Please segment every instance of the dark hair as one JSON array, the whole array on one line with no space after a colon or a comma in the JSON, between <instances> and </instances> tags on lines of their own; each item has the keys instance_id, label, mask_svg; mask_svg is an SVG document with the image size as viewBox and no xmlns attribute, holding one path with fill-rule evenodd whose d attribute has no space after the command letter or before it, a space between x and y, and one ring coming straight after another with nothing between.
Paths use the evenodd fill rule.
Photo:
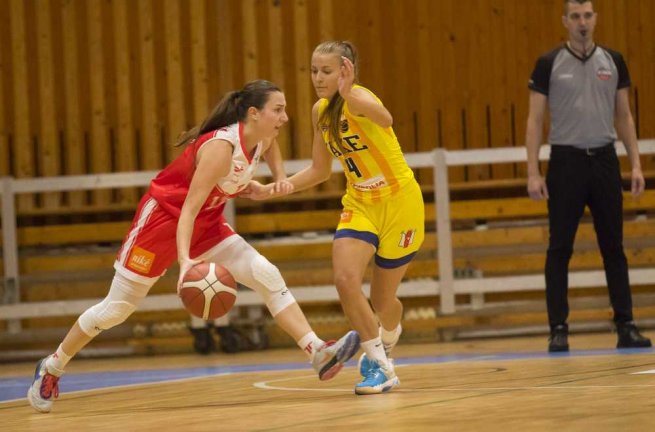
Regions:
<instances>
[{"instance_id":1,"label":"dark hair","mask_svg":"<svg viewBox=\"0 0 655 432\"><path fill-rule=\"evenodd\" d=\"M261 111L269 98L269 94L273 92L281 92L280 88L271 82L264 80L256 80L246 83L241 90L228 92L214 108L202 124L182 133L174 146L183 146L203 134L227 126L246 119L248 108L254 107Z\"/></svg>"},{"instance_id":2,"label":"dark hair","mask_svg":"<svg viewBox=\"0 0 655 432\"><path fill-rule=\"evenodd\" d=\"M582 5L583 4L589 2L593 4L593 0L564 0L563 2L564 10L564 14L565 16L568 15L568 4L571 3L577 3Z\"/></svg>"},{"instance_id":3,"label":"dark hair","mask_svg":"<svg viewBox=\"0 0 655 432\"><path fill-rule=\"evenodd\" d=\"M319 120L319 125L327 125L329 128L329 133L335 144L341 148L340 131L340 123L344 100L338 91L330 99L327 107L323 112ZM323 54L336 54L340 60L342 56L347 58L354 64L355 81L357 81L358 70L357 55L357 51L354 45L348 41L324 41L315 48L314 53Z\"/></svg>"}]
</instances>

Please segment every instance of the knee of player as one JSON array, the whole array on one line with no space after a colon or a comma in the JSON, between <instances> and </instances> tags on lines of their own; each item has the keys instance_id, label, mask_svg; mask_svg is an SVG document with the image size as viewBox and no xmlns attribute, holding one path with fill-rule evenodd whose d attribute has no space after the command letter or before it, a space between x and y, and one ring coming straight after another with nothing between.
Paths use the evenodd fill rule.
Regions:
<instances>
[{"instance_id":1,"label":"knee of player","mask_svg":"<svg viewBox=\"0 0 655 432\"><path fill-rule=\"evenodd\" d=\"M385 312L393 310L396 306L397 303L400 303L399 299L393 295L375 295L373 291L371 291L370 301L372 305L376 312L385 314Z\"/></svg>"},{"instance_id":2,"label":"knee of player","mask_svg":"<svg viewBox=\"0 0 655 432\"><path fill-rule=\"evenodd\" d=\"M253 288L261 295L271 314L275 316L290 305L296 302L292 294L288 289L278 268L261 255L258 255L251 260L251 269L254 280Z\"/></svg>"},{"instance_id":3,"label":"knee of player","mask_svg":"<svg viewBox=\"0 0 655 432\"><path fill-rule=\"evenodd\" d=\"M337 290L341 293L347 293L356 290L361 290L362 278L358 273L350 270L341 270L335 269L334 280Z\"/></svg>"},{"instance_id":4,"label":"knee of player","mask_svg":"<svg viewBox=\"0 0 655 432\"><path fill-rule=\"evenodd\" d=\"M256 255L251 262L251 269L253 278L260 284L267 288L270 292L275 292L287 287L278 268L261 255Z\"/></svg>"},{"instance_id":5,"label":"knee of player","mask_svg":"<svg viewBox=\"0 0 655 432\"><path fill-rule=\"evenodd\" d=\"M78 320L79 325L83 332L90 336L95 337L101 332L109 329L125 321L136 309L136 305L122 300L113 300L111 301L105 300L86 310Z\"/></svg>"}]
</instances>

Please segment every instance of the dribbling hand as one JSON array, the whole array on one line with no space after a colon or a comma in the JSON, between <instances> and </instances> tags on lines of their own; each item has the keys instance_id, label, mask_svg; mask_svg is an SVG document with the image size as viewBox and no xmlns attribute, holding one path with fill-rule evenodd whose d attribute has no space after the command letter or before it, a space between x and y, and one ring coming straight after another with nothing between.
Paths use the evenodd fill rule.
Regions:
<instances>
[{"instance_id":1,"label":"dribbling hand","mask_svg":"<svg viewBox=\"0 0 655 432\"><path fill-rule=\"evenodd\" d=\"M193 260L189 258L185 259L180 259L179 261L180 273L179 278L177 284L177 294L179 297L181 288L183 283L184 277L189 270L193 267L203 262L202 260Z\"/></svg>"}]
</instances>

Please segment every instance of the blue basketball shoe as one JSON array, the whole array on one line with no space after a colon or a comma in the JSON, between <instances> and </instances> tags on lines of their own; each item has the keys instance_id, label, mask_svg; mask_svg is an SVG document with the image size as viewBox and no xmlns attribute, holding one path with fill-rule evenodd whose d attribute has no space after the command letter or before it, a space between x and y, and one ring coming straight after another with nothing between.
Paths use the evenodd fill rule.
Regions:
<instances>
[{"instance_id":1,"label":"blue basketball shoe","mask_svg":"<svg viewBox=\"0 0 655 432\"><path fill-rule=\"evenodd\" d=\"M355 331L350 331L337 341L329 341L317 349L312 360L312 365L317 372L321 381L328 380L334 377L342 368L344 363L348 361L359 350L360 344L360 339L359 334Z\"/></svg>"},{"instance_id":2,"label":"blue basketball shoe","mask_svg":"<svg viewBox=\"0 0 655 432\"><path fill-rule=\"evenodd\" d=\"M382 367L376 362L369 360L370 368L362 381L355 386L355 394L362 395L377 394L387 392L400 384L400 380L396 375L392 362L387 369Z\"/></svg>"},{"instance_id":3,"label":"blue basketball shoe","mask_svg":"<svg viewBox=\"0 0 655 432\"><path fill-rule=\"evenodd\" d=\"M46 367L46 361L48 357L40 360L36 367L33 383L30 387L27 394L27 398L31 406L36 410L40 412L47 413L51 411L53 402L59 395L58 383L61 373L57 375L51 371Z\"/></svg>"},{"instance_id":4,"label":"blue basketball shoe","mask_svg":"<svg viewBox=\"0 0 655 432\"><path fill-rule=\"evenodd\" d=\"M369 360L366 354L367 353L363 353L359 358L358 363L358 369L361 376L365 378L367 376L368 372L373 366L375 362ZM394 361L389 356L391 350L395 344L393 345L384 345L385 354L386 354L389 361L392 362Z\"/></svg>"}]
</instances>

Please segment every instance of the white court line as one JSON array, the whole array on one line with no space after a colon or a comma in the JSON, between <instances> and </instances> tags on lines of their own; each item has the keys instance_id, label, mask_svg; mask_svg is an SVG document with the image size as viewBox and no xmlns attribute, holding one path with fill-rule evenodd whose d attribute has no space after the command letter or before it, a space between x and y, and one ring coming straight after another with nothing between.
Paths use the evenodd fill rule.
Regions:
<instances>
[{"instance_id":1,"label":"white court line","mask_svg":"<svg viewBox=\"0 0 655 432\"><path fill-rule=\"evenodd\" d=\"M655 384L637 384L633 385L601 385L567 386L554 385L550 386L501 387L463 387L461 388L455 387L420 389L413 389L401 388L393 391L398 392L416 393L423 392L458 392L481 391L498 391L519 390L523 391L538 390L582 390L605 389L644 388L655 387ZM280 378L280 379L255 382L253 386L260 389L269 390L292 391L325 392L346 392L351 393L354 389L332 388L285 387L272 385L269 383L277 383L302 379L315 378L315 375L303 375L305 376ZM649 371L632 373L632 374L649 373L655 373L655 369Z\"/></svg>"},{"instance_id":2,"label":"white court line","mask_svg":"<svg viewBox=\"0 0 655 432\"><path fill-rule=\"evenodd\" d=\"M605 389L644 388L648 388L655 387L655 384L638 384L636 385L605 385L583 386L538 386L516 387L466 387L462 388L452 387L441 388L415 389L400 388L394 391L394 393L399 392L415 393L424 392L444 392L497 391L519 390L523 391L534 390L582 390ZM327 388L285 387L270 385L270 383L289 381L305 378L315 378L315 374L306 376L278 379L277 380L263 381L253 383L254 387L267 390L296 391L323 392L346 392L351 393L354 389L331 388Z\"/></svg>"},{"instance_id":3,"label":"white court line","mask_svg":"<svg viewBox=\"0 0 655 432\"><path fill-rule=\"evenodd\" d=\"M316 379L316 374L307 375L296 377L276 379L276 380L261 381L253 383L253 386L257 388L269 390L297 391L303 391L326 392L353 392L353 389L345 389L325 388L326 389L317 388L286 387L271 386L267 383L271 383L287 381L310 378Z\"/></svg>"},{"instance_id":4,"label":"white court line","mask_svg":"<svg viewBox=\"0 0 655 432\"><path fill-rule=\"evenodd\" d=\"M636 375L641 374L655 374L655 369L651 369L651 370L642 371L638 372L634 372L630 374Z\"/></svg>"}]
</instances>

